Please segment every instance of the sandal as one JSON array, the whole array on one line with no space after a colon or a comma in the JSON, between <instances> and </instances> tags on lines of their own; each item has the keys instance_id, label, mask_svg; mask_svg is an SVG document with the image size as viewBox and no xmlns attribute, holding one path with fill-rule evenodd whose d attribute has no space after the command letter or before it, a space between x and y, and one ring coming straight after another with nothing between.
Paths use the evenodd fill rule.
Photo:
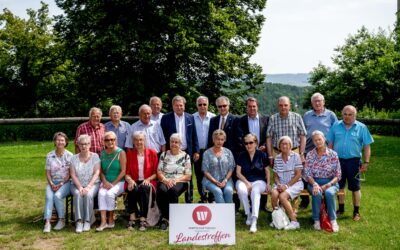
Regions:
<instances>
[{"instance_id":1,"label":"sandal","mask_svg":"<svg viewBox=\"0 0 400 250\"><path fill-rule=\"evenodd\" d=\"M134 229L136 225L136 221L134 220L129 220L127 227L128 230L133 230Z\"/></svg>"},{"instance_id":2,"label":"sandal","mask_svg":"<svg viewBox=\"0 0 400 250\"><path fill-rule=\"evenodd\" d=\"M140 221L140 225L139 230L141 231L145 231L147 229L147 225L148 226L146 221Z\"/></svg>"},{"instance_id":3,"label":"sandal","mask_svg":"<svg viewBox=\"0 0 400 250\"><path fill-rule=\"evenodd\" d=\"M362 218L361 217L359 213L355 213L353 216L353 221L358 221Z\"/></svg>"}]
</instances>

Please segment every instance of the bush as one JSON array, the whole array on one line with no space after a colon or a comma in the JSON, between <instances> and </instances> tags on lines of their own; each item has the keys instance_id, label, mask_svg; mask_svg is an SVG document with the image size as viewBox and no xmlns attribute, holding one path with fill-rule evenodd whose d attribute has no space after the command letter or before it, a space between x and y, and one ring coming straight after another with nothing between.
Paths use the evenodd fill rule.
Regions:
<instances>
[{"instance_id":1,"label":"bush","mask_svg":"<svg viewBox=\"0 0 400 250\"><path fill-rule=\"evenodd\" d=\"M358 115L356 116L361 117L367 119L400 119L400 110L394 111L388 111L384 109L380 110L376 110L376 109L372 107L364 106L363 109L358 111ZM400 136L400 126L398 125L368 125L369 130L373 134L383 135Z\"/></svg>"}]
</instances>

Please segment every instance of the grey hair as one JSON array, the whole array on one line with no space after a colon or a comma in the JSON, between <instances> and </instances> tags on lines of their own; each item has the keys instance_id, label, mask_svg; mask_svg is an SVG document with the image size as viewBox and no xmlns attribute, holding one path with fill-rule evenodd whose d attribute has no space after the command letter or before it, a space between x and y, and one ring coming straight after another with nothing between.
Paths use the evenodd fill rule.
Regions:
<instances>
[{"instance_id":1,"label":"grey hair","mask_svg":"<svg viewBox=\"0 0 400 250\"><path fill-rule=\"evenodd\" d=\"M208 97L204 96L199 96L196 100L196 104L198 104L201 99L205 99L207 102L208 104L209 102L209 101Z\"/></svg>"},{"instance_id":2,"label":"grey hair","mask_svg":"<svg viewBox=\"0 0 400 250\"><path fill-rule=\"evenodd\" d=\"M100 113L101 117L102 116L102 112L101 109L100 109L96 107L92 107L89 112L89 117L91 117L92 113L96 112Z\"/></svg>"},{"instance_id":3,"label":"grey hair","mask_svg":"<svg viewBox=\"0 0 400 250\"><path fill-rule=\"evenodd\" d=\"M87 143L91 143L91 136L90 136L86 134L83 134L79 136L77 140L78 144Z\"/></svg>"},{"instance_id":4,"label":"grey hair","mask_svg":"<svg viewBox=\"0 0 400 250\"><path fill-rule=\"evenodd\" d=\"M315 98L320 97L321 97L322 100L325 101L324 97L321 93L318 92L314 93L311 97L311 103Z\"/></svg>"},{"instance_id":5,"label":"grey hair","mask_svg":"<svg viewBox=\"0 0 400 250\"><path fill-rule=\"evenodd\" d=\"M162 100L157 96L152 96L149 101L149 105L150 104L154 101L156 100L160 102L162 105Z\"/></svg>"},{"instance_id":6,"label":"grey hair","mask_svg":"<svg viewBox=\"0 0 400 250\"><path fill-rule=\"evenodd\" d=\"M312 132L312 138L317 135L321 135L324 139L325 137L324 133L318 130L316 130Z\"/></svg>"},{"instance_id":7,"label":"grey hair","mask_svg":"<svg viewBox=\"0 0 400 250\"><path fill-rule=\"evenodd\" d=\"M104 141L106 137L111 136L115 139L117 139L117 138L116 134L112 131L108 131L104 133L104 135L103 139Z\"/></svg>"},{"instance_id":8,"label":"grey hair","mask_svg":"<svg viewBox=\"0 0 400 250\"><path fill-rule=\"evenodd\" d=\"M151 112L151 107L149 105L145 104L141 105L138 112L139 116L141 112L145 109L149 109Z\"/></svg>"},{"instance_id":9,"label":"grey hair","mask_svg":"<svg viewBox=\"0 0 400 250\"><path fill-rule=\"evenodd\" d=\"M345 109L350 109L353 113L354 111L354 114L355 118L357 114L357 110L354 106L350 105L347 105L343 108L342 113L343 114Z\"/></svg>"},{"instance_id":10,"label":"grey hair","mask_svg":"<svg viewBox=\"0 0 400 250\"><path fill-rule=\"evenodd\" d=\"M117 110L117 111L122 113L122 108L118 105L112 105L109 110L109 112L110 116L113 110Z\"/></svg>"},{"instance_id":11,"label":"grey hair","mask_svg":"<svg viewBox=\"0 0 400 250\"><path fill-rule=\"evenodd\" d=\"M172 104L173 104L178 101L182 101L185 105L186 103L186 99L182 96L176 95L178 96L175 96L172 100Z\"/></svg>"},{"instance_id":12,"label":"grey hair","mask_svg":"<svg viewBox=\"0 0 400 250\"><path fill-rule=\"evenodd\" d=\"M224 96L221 96L216 99L216 104L218 107L218 103L221 101L225 100L226 101L228 105L230 105L230 101L228 97Z\"/></svg>"},{"instance_id":13,"label":"grey hair","mask_svg":"<svg viewBox=\"0 0 400 250\"><path fill-rule=\"evenodd\" d=\"M180 135L178 134L180 133L173 133L170 137L170 142L172 138L173 139L178 140L181 145L182 143L182 139Z\"/></svg>"},{"instance_id":14,"label":"grey hair","mask_svg":"<svg viewBox=\"0 0 400 250\"><path fill-rule=\"evenodd\" d=\"M282 142L282 141L287 140L289 142L290 146L290 148L293 148L293 143L290 137L288 136L283 136L279 138L278 143L278 148L280 151L280 146Z\"/></svg>"},{"instance_id":15,"label":"grey hair","mask_svg":"<svg viewBox=\"0 0 400 250\"><path fill-rule=\"evenodd\" d=\"M224 142L226 139L226 135L225 131L221 129L218 129L214 131L212 135L213 142L218 136L223 136L224 138Z\"/></svg>"},{"instance_id":16,"label":"grey hair","mask_svg":"<svg viewBox=\"0 0 400 250\"><path fill-rule=\"evenodd\" d=\"M132 136L133 140L141 136L143 136L144 141L146 141L146 133L143 131L135 131Z\"/></svg>"}]
</instances>

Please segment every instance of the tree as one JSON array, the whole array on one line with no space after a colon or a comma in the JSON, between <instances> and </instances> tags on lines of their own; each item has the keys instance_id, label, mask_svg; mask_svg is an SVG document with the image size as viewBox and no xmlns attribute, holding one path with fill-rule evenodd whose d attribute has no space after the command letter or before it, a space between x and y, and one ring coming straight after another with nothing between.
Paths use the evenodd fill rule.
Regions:
<instances>
[{"instance_id":1,"label":"tree","mask_svg":"<svg viewBox=\"0 0 400 250\"><path fill-rule=\"evenodd\" d=\"M9 10L5 9L0 15L0 117L26 117L72 115L74 110L65 109L78 101L74 90L75 84L73 80L74 74L70 71L71 63L65 60L63 56L63 46L52 31L52 20L48 15L48 7L44 2L38 11L27 10L29 17L26 21L13 15Z\"/></svg>"},{"instance_id":2,"label":"tree","mask_svg":"<svg viewBox=\"0 0 400 250\"><path fill-rule=\"evenodd\" d=\"M396 50L395 45L395 37L393 33L387 35L385 31L380 29L376 34L370 32L363 26L355 35L349 36L344 45L334 49L338 53L333 56L333 62L337 65L337 69L332 69L320 64L311 72L310 82L314 88L306 98L309 100L310 95L315 92L321 92L325 97L327 106L332 109L336 110L340 110L346 105L351 104L359 108L366 106L377 109L396 110L400 108L400 82L398 69L400 64L400 51ZM310 105L308 100L305 105Z\"/></svg>"},{"instance_id":3,"label":"tree","mask_svg":"<svg viewBox=\"0 0 400 250\"><path fill-rule=\"evenodd\" d=\"M66 13L59 17L56 27L66 42L70 56L77 68L81 92L86 93L90 104L94 105L106 97L128 109L128 112L136 114L137 107L142 103L146 103L151 95L160 95L168 107L173 96L177 94L185 96L194 109L194 100L200 93L209 96L211 102L224 93L234 99L257 89L264 79L260 66L250 63L249 59L255 52L264 18L261 14L266 2L265 0L196 1L123 0L119 1L67 0L56 0L57 5Z\"/></svg>"}]
</instances>

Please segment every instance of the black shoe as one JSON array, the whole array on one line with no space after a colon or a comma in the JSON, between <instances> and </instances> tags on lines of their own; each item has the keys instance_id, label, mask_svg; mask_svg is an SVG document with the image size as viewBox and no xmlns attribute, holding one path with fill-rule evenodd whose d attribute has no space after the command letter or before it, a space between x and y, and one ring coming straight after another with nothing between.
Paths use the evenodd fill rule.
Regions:
<instances>
[{"instance_id":1,"label":"black shoe","mask_svg":"<svg viewBox=\"0 0 400 250\"><path fill-rule=\"evenodd\" d=\"M169 224L168 220L164 219L163 218L160 224L160 229L164 231L168 229Z\"/></svg>"},{"instance_id":2,"label":"black shoe","mask_svg":"<svg viewBox=\"0 0 400 250\"><path fill-rule=\"evenodd\" d=\"M309 205L309 201L305 201L303 199L300 203L299 208L303 210L307 209L308 205Z\"/></svg>"}]
</instances>

